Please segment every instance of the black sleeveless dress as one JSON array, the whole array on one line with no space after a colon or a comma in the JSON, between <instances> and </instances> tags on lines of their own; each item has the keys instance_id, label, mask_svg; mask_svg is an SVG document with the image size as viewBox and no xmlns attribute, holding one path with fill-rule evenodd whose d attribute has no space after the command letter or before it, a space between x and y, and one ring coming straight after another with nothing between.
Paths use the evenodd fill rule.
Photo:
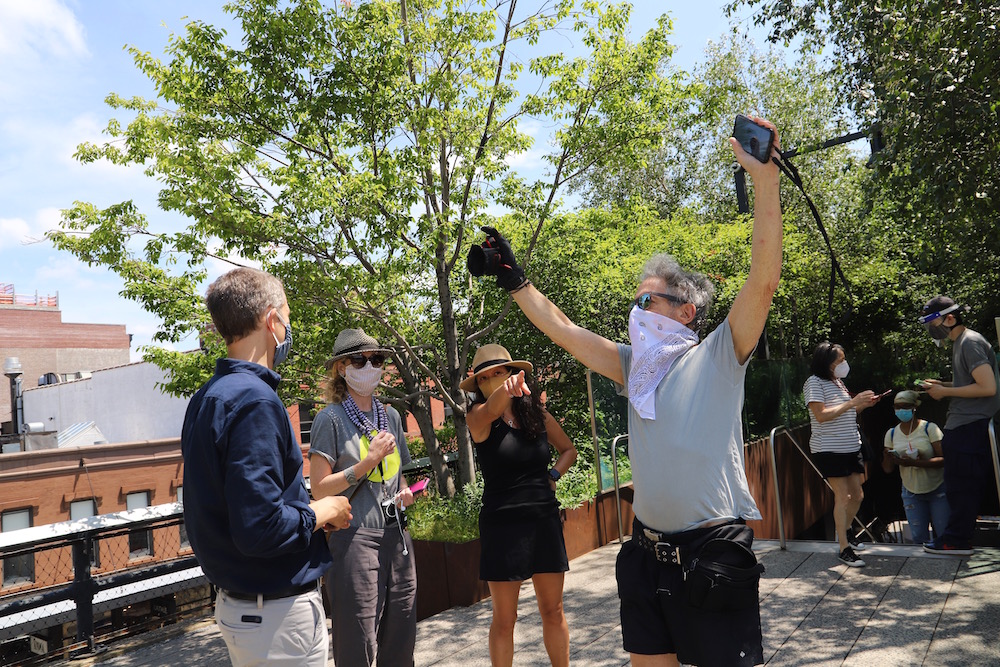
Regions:
<instances>
[{"instance_id":1,"label":"black sleeveless dress","mask_svg":"<svg viewBox=\"0 0 1000 667\"><path fill-rule=\"evenodd\" d=\"M475 446L485 485L479 521L481 541L480 578L487 581L516 581L528 579L534 574L564 572L569 569L557 500L549 482L550 446L545 434L532 438L519 429L512 428L500 419L492 424L488 438Z\"/></svg>"}]
</instances>

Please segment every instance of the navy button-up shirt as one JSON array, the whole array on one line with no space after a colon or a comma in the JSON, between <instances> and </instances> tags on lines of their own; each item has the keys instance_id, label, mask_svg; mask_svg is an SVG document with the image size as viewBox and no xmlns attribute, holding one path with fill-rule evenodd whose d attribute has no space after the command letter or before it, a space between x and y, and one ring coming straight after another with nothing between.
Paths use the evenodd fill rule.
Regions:
<instances>
[{"instance_id":1,"label":"navy button-up shirt","mask_svg":"<svg viewBox=\"0 0 1000 667\"><path fill-rule=\"evenodd\" d=\"M184 463L184 516L189 541L203 570L210 581L221 588L244 593L274 593L317 580L333 562L322 531L314 531L316 520L302 476L303 459L287 413L275 391L281 376L257 363L226 358L217 360L215 375L191 399L185 417L181 440Z\"/></svg>"}]
</instances>

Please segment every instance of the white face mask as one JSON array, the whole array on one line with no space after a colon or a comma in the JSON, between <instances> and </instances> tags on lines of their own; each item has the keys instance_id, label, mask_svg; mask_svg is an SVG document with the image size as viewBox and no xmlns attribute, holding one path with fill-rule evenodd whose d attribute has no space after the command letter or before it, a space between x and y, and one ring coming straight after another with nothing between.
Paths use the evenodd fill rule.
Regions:
<instances>
[{"instance_id":1,"label":"white face mask","mask_svg":"<svg viewBox=\"0 0 1000 667\"><path fill-rule=\"evenodd\" d=\"M628 399L643 419L655 419L655 390L678 357L698 342L698 334L680 322L654 312L633 307L630 313L628 330L632 351L632 364L629 372L628 389Z\"/></svg>"},{"instance_id":2,"label":"white face mask","mask_svg":"<svg viewBox=\"0 0 1000 667\"><path fill-rule=\"evenodd\" d=\"M850 371L850 367L847 361L845 360L833 367L833 374L835 378L843 378L847 377Z\"/></svg>"},{"instance_id":3,"label":"white face mask","mask_svg":"<svg viewBox=\"0 0 1000 667\"><path fill-rule=\"evenodd\" d=\"M342 374L349 388L361 396L371 396L379 384L383 374L383 369L373 367L370 361L367 361L364 367L359 370L349 363Z\"/></svg>"}]
</instances>

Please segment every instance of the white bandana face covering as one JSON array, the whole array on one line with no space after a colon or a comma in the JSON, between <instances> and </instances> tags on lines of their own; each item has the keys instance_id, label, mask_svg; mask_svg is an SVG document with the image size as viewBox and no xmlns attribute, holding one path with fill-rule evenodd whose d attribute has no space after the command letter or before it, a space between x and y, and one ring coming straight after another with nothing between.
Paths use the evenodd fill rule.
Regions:
<instances>
[{"instance_id":1,"label":"white bandana face covering","mask_svg":"<svg viewBox=\"0 0 1000 667\"><path fill-rule=\"evenodd\" d=\"M698 334L677 321L650 311L645 311L633 306L630 313L628 330L632 351L632 364L628 381L628 399L643 419L655 419L655 390L678 357L698 342Z\"/></svg>"},{"instance_id":2,"label":"white bandana face covering","mask_svg":"<svg viewBox=\"0 0 1000 667\"><path fill-rule=\"evenodd\" d=\"M360 395L365 396L371 396L378 386L384 372L383 368L374 368L369 360L362 369L358 369L349 364L344 371L343 375L348 386Z\"/></svg>"}]
</instances>

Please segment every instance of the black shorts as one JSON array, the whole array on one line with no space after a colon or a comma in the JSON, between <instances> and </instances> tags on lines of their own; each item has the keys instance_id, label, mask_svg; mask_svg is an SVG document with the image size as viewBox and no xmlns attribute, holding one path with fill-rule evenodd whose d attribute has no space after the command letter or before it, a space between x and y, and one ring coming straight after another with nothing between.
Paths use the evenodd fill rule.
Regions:
<instances>
[{"instance_id":1,"label":"black shorts","mask_svg":"<svg viewBox=\"0 0 1000 667\"><path fill-rule=\"evenodd\" d=\"M862 454L860 449L855 453L817 452L811 454L812 460L822 475L824 479L832 477L847 477L853 474L863 474L865 470Z\"/></svg>"},{"instance_id":2,"label":"black shorts","mask_svg":"<svg viewBox=\"0 0 1000 667\"><path fill-rule=\"evenodd\" d=\"M617 560L616 571L621 607L623 646L626 652L644 655L676 654L679 662L704 667L747 667L764 663L760 620L759 603L750 608L726 611L711 611L691 606L687 599L681 566L658 562L652 553L640 545L635 537L641 525L636 521L633 526L633 539L623 545ZM685 545L685 540L696 539L715 527L672 534L670 542Z\"/></svg>"},{"instance_id":3,"label":"black shorts","mask_svg":"<svg viewBox=\"0 0 1000 667\"><path fill-rule=\"evenodd\" d=\"M557 508L540 512L528 512L519 517L508 513L504 516L498 517L481 515L479 520L481 544L480 578L485 581L521 581L530 579L533 574L565 572L569 570L560 514Z\"/></svg>"}]
</instances>

